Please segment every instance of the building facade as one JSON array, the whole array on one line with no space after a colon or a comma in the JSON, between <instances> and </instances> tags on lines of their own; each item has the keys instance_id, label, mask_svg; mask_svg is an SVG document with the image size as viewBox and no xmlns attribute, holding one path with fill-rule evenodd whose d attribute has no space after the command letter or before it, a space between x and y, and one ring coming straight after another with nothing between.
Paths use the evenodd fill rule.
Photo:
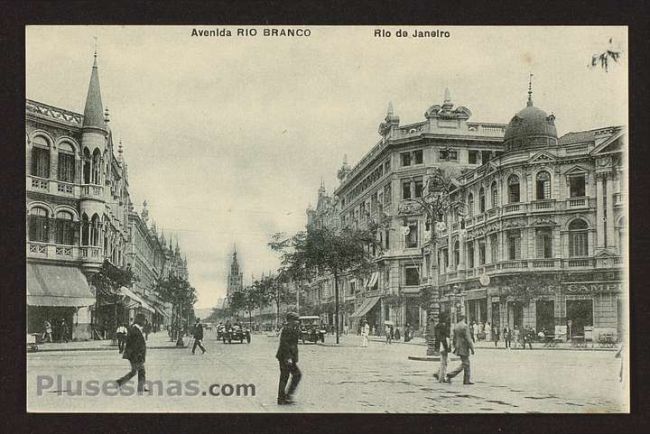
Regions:
<instances>
[{"instance_id":1,"label":"building facade","mask_svg":"<svg viewBox=\"0 0 650 434\"><path fill-rule=\"evenodd\" d=\"M528 326L562 334L584 336L586 327L592 338L621 333L624 306L623 255L625 248L625 130L620 126L567 134L558 139L553 117L534 107L532 101L507 124L470 122L471 110L453 105L447 91L442 105L432 105L425 113L425 121L401 126L391 106L378 130L382 138L353 169L345 163L338 173L340 184L330 198L321 186L317 208L307 210L308 226L368 228L372 224L383 250L375 253L378 270L365 280L347 276L341 279L341 323L355 329L363 317L378 330L389 319L402 329L406 324L422 334L427 322L423 293L439 286L442 294L442 313L465 311L471 320L498 326ZM450 199L464 205L443 216L446 225L436 225L435 244L431 244L433 226L414 201L423 195L427 179L439 169L453 178L455 187ZM306 291L310 300L317 306L313 311L326 310L333 300L332 276L319 276ZM533 275L537 284L527 285Z\"/></svg>"},{"instance_id":2,"label":"building facade","mask_svg":"<svg viewBox=\"0 0 650 434\"><path fill-rule=\"evenodd\" d=\"M155 237L134 210L129 191L128 166L123 155L122 143L116 144L111 130L108 108L104 109L101 96L97 58L95 54L83 114L77 113L31 100L26 100L26 177L27 333L43 333L45 321L49 321L56 330L63 319L67 324L70 339L80 340L110 336L116 321L126 321L133 316L134 310L143 309L154 315L157 300L151 289L152 281L167 267L187 275L186 261L177 252L163 249L162 257ZM134 288L122 288L118 297L105 298L89 283L106 261L110 266L124 269L134 265L137 280Z\"/></svg>"},{"instance_id":3,"label":"building facade","mask_svg":"<svg viewBox=\"0 0 650 434\"><path fill-rule=\"evenodd\" d=\"M232 258L228 274L227 289L226 299L225 304L227 307L228 300L233 292L239 291L243 289L243 273L240 268L240 265L237 258L236 246L233 252Z\"/></svg>"}]
</instances>

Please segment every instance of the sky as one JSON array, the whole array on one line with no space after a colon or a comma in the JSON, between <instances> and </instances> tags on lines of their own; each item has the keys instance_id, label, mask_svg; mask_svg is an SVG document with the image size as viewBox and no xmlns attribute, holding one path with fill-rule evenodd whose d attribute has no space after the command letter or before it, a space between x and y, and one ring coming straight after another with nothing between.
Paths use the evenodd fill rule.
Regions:
<instances>
[{"instance_id":1,"label":"sky","mask_svg":"<svg viewBox=\"0 0 650 434\"><path fill-rule=\"evenodd\" d=\"M555 115L558 134L627 123L627 29L623 27L414 27L403 26L309 27L310 37L264 37L263 26L27 26L26 33L26 97L82 114L97 40L99 73L103 105L109 108L114 139L122 139L129 169L130 195L138 212L146 199L150 217L167 236L174 235L187 256L191 283L198 291L198 308L211 308L226 292L228 268L235 243L246 281L277 268L280 259L266 245L275 232L292 234L305 228L307 205L315 205L321 181L329 194L339 185L336 175L345 154L352 166L380 140L377 130L391 101L402 125L422 121L427 107L442 103L445 88L449 88L453 103L472 110L470 121L507 123L526 103L529 76L532 72L534 105ZM615 47L623 50L623 59L608 70L587 68L592 55L608 49L610 37ZM398 30L448 30L449 38L396 38ZM191 37L193 28L204 30L229 29L232 37ZM236 37L237 28L257 29L256 37ZM391 37L374 37L375 29L391 31Z\"/></svg>"}]
</instances>

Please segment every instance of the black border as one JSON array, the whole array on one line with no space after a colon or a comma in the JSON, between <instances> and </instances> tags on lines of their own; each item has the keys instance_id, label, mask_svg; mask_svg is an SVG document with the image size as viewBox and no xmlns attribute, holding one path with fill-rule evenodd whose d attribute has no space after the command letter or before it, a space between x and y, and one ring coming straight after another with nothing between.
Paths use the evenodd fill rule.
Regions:
<instances>
[{"instance_id":1,"label":"black border","mask_svg":"<svg viewBox=\"0 0 650 434\"><path fill-rule=\"evenodd\" d=\"M0 315L2 376L1 411L8 416L0 424L6 432L85 432L174 433L195 431L308 433L315 432L483 432L578 432L593 433L628 430L643 432L648 430L646 395L648 319L650 312L646 287L649 278L645 257L649 252L650 219L646 215L649 191L646 164L649 159L650 137L647 116L647 47L650 36L648 29L649 4L644 0L626 2L531 0L499 2L450 1L314 2L249 1L177 2L142 1L138 2L1 2L0 35L2 79L0 83L0 115L5 128L1 128L4 163L0 172L0 196L4 219L0 237L2 272ZM22 149L24 122L25 28L26 24L125 24L210 24L395 25L399 24L472 25L629 25L630 103L630 240L631 358L631 415L448 415L266 414L117 414L25 414L25 322L24 176L24 153Z\"/></svg>"}]
</instances>

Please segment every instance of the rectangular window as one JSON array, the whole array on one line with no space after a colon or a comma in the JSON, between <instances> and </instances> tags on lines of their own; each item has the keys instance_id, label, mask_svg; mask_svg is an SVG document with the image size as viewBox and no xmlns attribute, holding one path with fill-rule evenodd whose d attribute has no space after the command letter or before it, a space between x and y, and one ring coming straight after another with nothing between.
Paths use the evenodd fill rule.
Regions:
<instances>
[{"instance_id":1,"label":"rectangular window","mask_svg":"<svg viewBox=\"0 0 650 434\"><path fill-rule=\"evenodd\" d=\"M409 248L414 248L418 247L418 223L416 222L410 222L408 225L409 231L407 235L406 236L406 247Z\"/></svg>"},{"instance_id":2,"label":"rectangular window","mask_svg":"<svg viewBox=\"0 0 650 434\"><path fill-rule=\"evenodd\" d=\"M385 232L385 248L387 251L390 247L390 232L391 231L387 230Z\"/></svg>"},{"instance_id":3,"label":"rectangular window","mask_svg":"<svg viewBox=\"0 0 650 434\"><path fill-rule=\"evenodd\" d=\"M581 257L588 256L588 236L587 232L577 232L575 233L570 233L569 240L569 248L571 257Z\"/></svg>"},{"instance_id":4,"label":"rectangular window","mask_svg":"<svg viewBox=\"0 0 650 434\"><path fill-rule=\"evenodd\" d=\"M411 199L411 189L410 184L412 183L409 181L403 181L402 184L402 199Z\"/></svg>"},{"instance_id":5,"label":"rectangular window","mask_svg":"<svg viewBox=\"0 0 650 434\"><path fill-rule=\"evenodd\" d=\"M552 233L550 229L545 228L541 229L536 229L536 254L537 258L552 258Z\"/></svg>"},{"instance_id":6,"label":"rectangular window","mask_svg":"<svg viewBox=\"0 0 650 434\"><path fill-rule=\"evenodd\" d=\"M57 219L56 222L56 243L64 245L74 245L74 231L75 229L74 224L72 221Z\"/></svg>"},{"instance_id":7,"label":"rectangular window","mask_svg":"<svg viewBox=\"0 0 650 434\"><path fill-rule=\"evenodd\" d=\"M521 235L519 230L514 231L510 231L508 234L508 260L517 260L521 259Z\"/></svg>"},{"instance_id":8,"label":"rectangular window","mask_svg":"<svg viewBox=\"0 0 650 434\"><path fill-rule=\"evenodd\" d=\"M74 169L75 159L73 154L69 154L59 151L58 162L58 179L61 181L72 183L74 182Z\"/></svg>"},{"instance_id":9,"label":"rectangular window","mask_svg":"<svg viewBox=\"0 0 650 434\"><path fill-rule=\"evenodd\" d=\"M424 186L423 181L421 178L415 181L415 197L417 198L421 198L423 195L423 188Z\"/></svg>"},{"instance_id":10,"label":"rectangular window","mask_svg":"<svg viewBox=\"0 0 650 434\"><path fill-rule=\"evenodd\" d=\"M411 155L409 152L405 152L400 154L401 164L401 166L410 166L411 164Z\"/></svg>"},{"instance_id":11,"label":"rectangular window","mask_svg":"<svg viewBox=\"0 0 650 434\"><path fill-rule=\"evenodd\" d=\"M470 241L467 245L467 259L468 268L474 268L474 243Z\"/></svg>"},{"instance_id":12,"label":"rectangular window","mask_svg":"<svg viewBox=\"0 0 650 434\"><path fill-rule=\"evenodd\" d=\"M486 261L486 247L485 242L479 242L479 265L484 265Z\"/></svg>"},{"instance_id":13,"label":"rectangular window","mask_svg":"<svg viewBox=\"0 0 650 434\"><path fill-rule=\"evenodd\" d=\"M388 184L384 186L384 205L388 206L391 204L392 200L391 193L392 195L391 186L392 185Z\"/></svg>"},{"instance_id":14,"label":"rectangular window","mask_svg":"<svg viewBox=\"0 0 650 434\"><path fill-rule=\"evenodd\" d=\"M415 164L422 164L423 162L423 151L421 150L415 150L413 154L415 162Z\"/></svg>"},{"instance_id":15,"label":"rectangular window","mask_svg":"<svg viewBox=\"0 0 650 434\"><path fill-rule=\"evenodd\" d=\"M491 255L491 261L493 264L497 263L499 259L498 256L498 245L497 234L492 234L490 235Z\"/></svg>"},{"instance_id":16,"label":"rectangular window","mask_svg":"<svg viewBox=\"0 0 650 434\"><path fill-rule=\"evenodd\" d=\"M457 161L458 159L458 155L457 150L451 149L445 148L447 149L441 149L439 152L439 159L443 161Z\"/></svg>"},{"instance_id":17,"label":"rectangular window","mask_svg":"<svg viewBox=\"0 0 650 434\"><path fill-rule=\"evenodd\" d=\"M48 219L46 216L36 215L29 215L29 241L48 242Z\"/></svg>"},{"instance_id":18,"label":"rectangular window","mask_svg":"<svg viewBox=\"0 0 650 434\"><path fill-rule=\"evenodd\" d=\"M481 151L481 161L483 165L489 161L490 161L492 155L492 151Z\"/></svg>"},{"instance_id":19,"label":"rectangular window","mask_svg":"<svg viewBox=\"0 0 650 434\"><path fill-rule=\"evenodd\" d=\"M49 150L37 147L34 146L32 156L32 175L43 178L49 178Z\"/></svg>"},{"instance_id":20,"label":"rectangular window","mask_svg":"<svg viewBox=\"0 0 650 434\"><path fill-rule=\"evenodd\" d=\"M405 267L405 285L408 286L416 286L420 284L419 268L417 267Z\"/></svg>"},{"instance_id":21,"label":"rectangular window","mask_svg":"<svg viewBox=\"0 0 650 434\"><path fill-rule=\"evenodd\" d=\"M473 150L469 150L468 153L468 160L469 164L478 164L478 155L479 151Z\"/></svg>"},{"instance_id":22,"label":"rectangular window","mask_svg":"<svg viewBox=\"0 0 650 434\"><path fill-rule=\"evenodd\" d=\"M586 196L585 183L585 175L579 176L569 176L570 192L570 197L582 197Z\"/></svg>"}]
</instances>

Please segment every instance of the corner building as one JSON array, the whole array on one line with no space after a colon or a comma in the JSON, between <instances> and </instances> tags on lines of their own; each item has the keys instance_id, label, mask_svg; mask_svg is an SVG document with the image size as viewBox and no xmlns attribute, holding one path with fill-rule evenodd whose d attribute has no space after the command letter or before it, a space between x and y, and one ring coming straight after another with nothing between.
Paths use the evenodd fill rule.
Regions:
<instances>
[{"instance_id":1,"label":"corner building","mask_svg":"<svg viewBox=\"0 0 650 434\"><path fill-rule=\"evenodd\" d=\"M623 331L626 287L623 277L623 259L626 252L625 179L624 151L626 146L625 128L617 126L566 134L558 139L553 116L534 106L530 92L526 107L515 115L506 128L503 142L504 153L485 164L458 177L459 186L451 195L467 205L466 215L450 212L446 217L446 230L437 233L437 269L442 297L441 311L454 312L463 307L470 321L488 323L502 330L505 325L521 328L527 326L569 339L578 338L597 341L607 337L617 339Z\"/></svg>"}]
</instances>

